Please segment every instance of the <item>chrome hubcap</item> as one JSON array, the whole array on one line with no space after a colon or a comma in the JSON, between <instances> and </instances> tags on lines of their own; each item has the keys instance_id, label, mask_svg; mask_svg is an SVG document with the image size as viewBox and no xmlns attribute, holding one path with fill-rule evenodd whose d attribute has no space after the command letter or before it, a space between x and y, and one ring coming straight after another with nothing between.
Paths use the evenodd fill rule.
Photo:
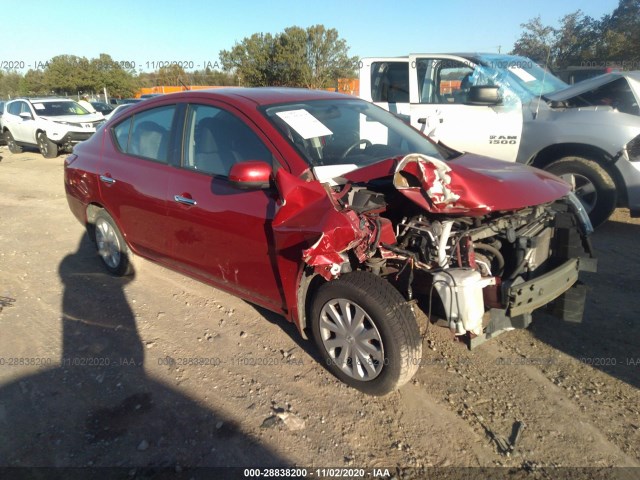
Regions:
<instances>
[{"instance_id":1,"label":"chrome hubcap","mask_svg":"<svg viewBox=\"0 0 640 480\"><path fill-rule=\"evenodd\" d=\"M115 231L109 223L100 218L96 224L96 240L98 252L105 264L112 268L117 268L120 263L121 251L119 241Z\"/></svg>"},{"instance_id":2,"label":"chrome hubcap","mask_svg":"<svg viewBox=\"0 0 640 480\"><path fill-rule=\"evenodd\" d=\"M378 377L384 365L384 353L381 335L370 317L362 307L346 299L332 299L324 305L320 313L320 333L322 342L331 359L340 370L352 378L362 381L368 381Z\"/></svg>"},{"instance_id":3,"label":"chrome hubcap","mask_svg":"<svg viewBox=\"0 0 640 480\"><path fill-rule=\"evenodd\" d=\"M597 202L597 192L594 184L585 176L578 174L564 174L559 176L572 186L573 190L581 201L587 213L591 213Z\"/></svg>"}]
</instances>

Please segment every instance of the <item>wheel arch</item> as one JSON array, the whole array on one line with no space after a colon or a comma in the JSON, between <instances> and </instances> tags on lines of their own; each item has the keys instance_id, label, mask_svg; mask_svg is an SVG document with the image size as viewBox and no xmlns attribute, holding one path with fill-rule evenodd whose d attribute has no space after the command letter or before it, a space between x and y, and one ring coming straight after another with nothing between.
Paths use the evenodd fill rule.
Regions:
<instances>
[{"instance_id":1,"label":"wheel arch","mask_svg":"<svg viewBox=\"0 0 640 480\"><path fill-rule=\"evenodd\" d=\"M616 158L612 157L609 153L602 149L593 145L577 143L561 143L547 146L532 157L526 164L543 169L555 161L565 157L571 156L582 157L596 162L609 174L614 182L619 195L619 203L626 203L626 187L621 175L617 168L613 168Z\"/></svg>"},{"instance_id":2,"label":"wheel arch","mask_svg":"<svg viewBox=\"0 0 640 480\"><path fill-rule=\"evenodd\" d=\"M101 211L106 211L106 209L101 205L97 203L91 203L87 205L85 216L85 227L90 238L93 242L95 239L95 221L97 214Z\"/></svg>"},{"instance_id":3,"label":"wheel arch","mask_svg":"<svg viewBox=\"0 0 640 480\"><path fill-rule=\"evenodd\" d=\"M308 330L308 320L310 317L312 300L318 289L322 285L327 282L322 276L316 273L310 267L306 267L302 269L297 288L297 318L293 320L297 326L300 333L305 340L309 339Z\"/></svg>"}]
</instances>

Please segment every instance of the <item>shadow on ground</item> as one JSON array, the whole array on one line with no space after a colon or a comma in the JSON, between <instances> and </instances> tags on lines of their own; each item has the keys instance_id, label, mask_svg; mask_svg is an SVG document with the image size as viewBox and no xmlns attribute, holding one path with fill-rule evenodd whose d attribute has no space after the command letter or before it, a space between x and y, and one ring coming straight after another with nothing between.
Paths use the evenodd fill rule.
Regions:
<instances>
[{"instance_id":1,"label":"shadow on ground","mask_svg":"<svg viewBox=\"0 0 640 480\"><path fill-rule=\"evenodd\" d=\"M598 273L580 274L588 288L587 300L583 322L579 324L564 322L545 315L540 315L529 328L538 339L575 358L635 387L640 389L640 354L638 350L638 342L640 338L640 322L637 317L640 310L640 296L637 291L640 284L640 260L637 253L637 244L640 237L640 225L613 221L609 221L596 231L592 239L598 261Z\"/></svg>"},{"instance_id":2,"label":"shadow on ground","mask_svg":"<svg viewBox=\"0 0 640 480\"><path fill-rule=\"evenodd\" d=\"M238 425L218 412L205 408L179 392L148 377L144 372L145 351L138 333L134 315L128 303L123 289L129 279L115 278L105 274L95 254L95 247L85 234L76 252L66 257L59 266L59 274L64 284L62 325L63 351L59 366L34 375L16 379L0 389L0 467L134 467L153 476L159 469L188 471L192 467L210 467L285 466L287 462L243 433Z\"/></svg>"}]
</instances>

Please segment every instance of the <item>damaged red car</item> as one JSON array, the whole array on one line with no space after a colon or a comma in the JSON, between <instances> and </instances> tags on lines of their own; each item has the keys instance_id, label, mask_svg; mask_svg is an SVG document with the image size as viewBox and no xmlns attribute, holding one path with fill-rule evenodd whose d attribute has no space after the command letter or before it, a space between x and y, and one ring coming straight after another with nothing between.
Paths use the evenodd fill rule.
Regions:
<instances>
[{"instance_id":1,"label":"damaged red car","mask_svg":"<svg viewBox=\"0 0 640 480\"><path fill-rule=\"evenodd\" d=\"M295 324L303 337L314 339L328 369L342 381L369 394L386 394L410 380L420 364L422 342L415 309L423 309L431 321L448 327L454 339L473 347L507 329L527 327L533 311L543 306L567 320L580 321L585 289L578 279L579 271L596 268L588 238L591 228L587 214L566 183L551 174L523 165L457 152L436 144L387 111L353 97L321 91L265 88L185 92L146 100L105 124L88 140L79 144L65 162L65 185L70 209L91 234L105 268L114 275L130 274L132 254L160 263L280 314Z\"/></svg>"}]
</instances>

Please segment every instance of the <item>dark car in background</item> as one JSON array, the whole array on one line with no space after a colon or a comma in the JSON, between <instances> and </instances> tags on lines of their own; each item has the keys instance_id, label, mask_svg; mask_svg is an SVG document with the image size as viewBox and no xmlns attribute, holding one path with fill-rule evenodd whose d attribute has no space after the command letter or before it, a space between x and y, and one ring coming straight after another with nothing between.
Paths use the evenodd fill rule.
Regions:
<instances>
[{"instance_id":1,"label":"dark car in background","mask_svg":"<svg viewBox=\"0 0 640 480\"><path fill-rule=\"evenodd\" d=\"M369 394L386 394L409 381L421 363L422 341L414 309L432 313L432 323L439 316L454 338L473 347L506 330L528 326L533 310L552 303L555 313L567 319L580 321L585 289L578 282L579 270L595 268L587 237L591 230L589 219L569 185L554 175L527 166L441 148L389 112L355 97L320 91L266 88L184 92L146 100L113 117L90 139L77 146L65 162L65 186L70 209L91 235L105 268L115 276L132 273L132 253L199 279L277 313L294 323L304 338L313 337L327 368L342 381Z\"/></svg>"}]
</instances>

